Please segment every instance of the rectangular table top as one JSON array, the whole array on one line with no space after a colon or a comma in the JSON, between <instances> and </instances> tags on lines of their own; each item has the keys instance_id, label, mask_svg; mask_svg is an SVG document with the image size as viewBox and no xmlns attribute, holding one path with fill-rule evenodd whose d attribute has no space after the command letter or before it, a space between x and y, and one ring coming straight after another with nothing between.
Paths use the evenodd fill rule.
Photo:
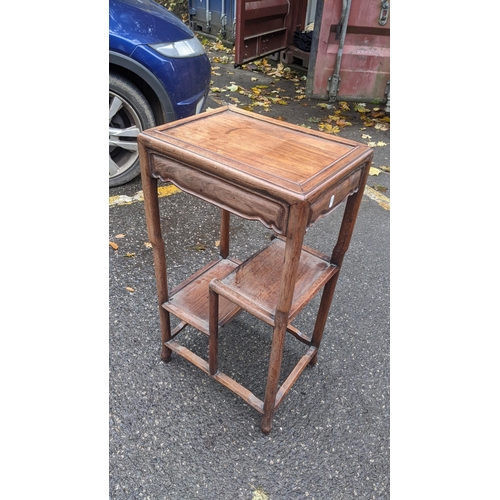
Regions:
<instances>
[{"instance_id":1,"label":"rectangular table top","mask_svg":"<svg viewBox=\"0 0 500 500\"><path fill-rule=\"evenodd\" d=\"M271 197L293 203L313 198L319 190L327 189L343 179L362 164L370 155L372 150L368 146L352 141L272 119L233 107L222 107L191 117L159 126L142 132L138 140L145 145L150 157L151 175L161 178L168 175L169 160L180 163L236 184L244 188L266 194ZM159 161L160 156L168 161Z\"/></svg>"}]
</instances>

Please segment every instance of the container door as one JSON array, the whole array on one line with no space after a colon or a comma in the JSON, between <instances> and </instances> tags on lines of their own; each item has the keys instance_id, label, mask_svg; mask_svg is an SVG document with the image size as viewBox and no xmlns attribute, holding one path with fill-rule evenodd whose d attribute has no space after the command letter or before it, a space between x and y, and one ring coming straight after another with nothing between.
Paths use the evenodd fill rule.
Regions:
<instances>
[{"instance_id":1,"label":"container door","mask_svg":"<svg viewBox=\"0 0 500 500\"><path fill-rule=\"evenodd\" d=\"M301 29L305 15L305 5L303 0L237 0L236 13L235 58L235 65L240 65L273 53L280 51L293 44L293 33L295 29Z\"/></svg>"},{"instance_id":2,"label":"container door","mask_svg":"<svg viewBox=\"0 0 500 500\"><path fill-rule=\"evenodd\" d=\"M315 21L315 31L318 31L315 44L314 36L308 75L308 93L311 97L362 102L383 102L387 101L390 66L389 41L390 29L389 0L351 0L349 14L343 17L343 9L348 2L341 0L326 0L318 2ZM339 35L342 31L342 18L347 25L344 39Z\"/></svg>"}]
</instances>

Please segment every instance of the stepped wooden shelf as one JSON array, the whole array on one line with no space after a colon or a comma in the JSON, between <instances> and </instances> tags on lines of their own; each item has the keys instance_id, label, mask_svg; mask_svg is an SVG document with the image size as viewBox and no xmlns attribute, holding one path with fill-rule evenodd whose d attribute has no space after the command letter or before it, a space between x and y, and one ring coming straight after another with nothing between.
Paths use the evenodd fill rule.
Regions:
<instances>
[{"instance_id":1,"label":"stepped wooden shelf","mask_svg":"<svg viewBox=\"0 0 500 500\"><path fill-rule=\"evenodd\" d=\"M172 352L179 354L235 393L263 415L260 429L267 434L271 430L273 414L307 365L315 364L342 263L351 239L373 153L371 149L362 144L289 124L231 107L224 107L144 131L138 138L147 227L153 250L162 336L161 360L170 361ZM161 232L157 188L158 181L174 183L180 189L221 208L220 256L169 292L164 239ZM218 369L218 331L243 310L272 327L272 342L264 400L259 400L253 393ZM230 255L230 214L262 223L277 235L269 245L242 263ZM324 255L302 244L306 230L345 201L344 214L332 255ZM278 388L285 335L287 331L309 347L283 384ZM209 336L208 361L178 343L177 337L186 325L191 325ZM321 289L321 300L311 335L299 331L290 323ZM181 320L175 328L171 328L170 314Z\"/></svg>"}]
</instances>

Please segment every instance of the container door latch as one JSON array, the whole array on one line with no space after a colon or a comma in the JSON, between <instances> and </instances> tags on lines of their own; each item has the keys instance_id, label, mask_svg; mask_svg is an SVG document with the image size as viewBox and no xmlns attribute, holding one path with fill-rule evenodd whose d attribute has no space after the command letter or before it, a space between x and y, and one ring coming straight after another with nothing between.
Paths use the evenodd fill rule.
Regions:
<instances>
[{"instance_id":1,"label":"container door latch","mask_svg":"<svg viewBox=\"0 0 500 500\"><path fill-rule=\"evenodd\" d=\"M379 24L383 26L387 23L389 12L389 1L387 0L382 0L379 20Z\"/></svg>"}]
</instances>

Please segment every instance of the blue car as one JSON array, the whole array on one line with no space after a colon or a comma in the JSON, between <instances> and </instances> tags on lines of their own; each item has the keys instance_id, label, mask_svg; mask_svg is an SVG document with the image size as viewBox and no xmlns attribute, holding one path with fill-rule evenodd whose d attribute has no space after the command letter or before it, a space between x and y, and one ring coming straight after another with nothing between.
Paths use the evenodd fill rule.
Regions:
<instances>
[{"instance_id":1,"label":"blue car","mask_svg":"<svg viewBox=\"0 0 500 500\"><path fill-rule=\"evenodd\" d=\"M119 186L130 181L139 175L140 171L137 144L137 137L140 131L157 125L200 113L207 98L211 74L210 62L201 43L181 20L153 0L109 0L109 187Z\"/></svg>"}]
</instances>

